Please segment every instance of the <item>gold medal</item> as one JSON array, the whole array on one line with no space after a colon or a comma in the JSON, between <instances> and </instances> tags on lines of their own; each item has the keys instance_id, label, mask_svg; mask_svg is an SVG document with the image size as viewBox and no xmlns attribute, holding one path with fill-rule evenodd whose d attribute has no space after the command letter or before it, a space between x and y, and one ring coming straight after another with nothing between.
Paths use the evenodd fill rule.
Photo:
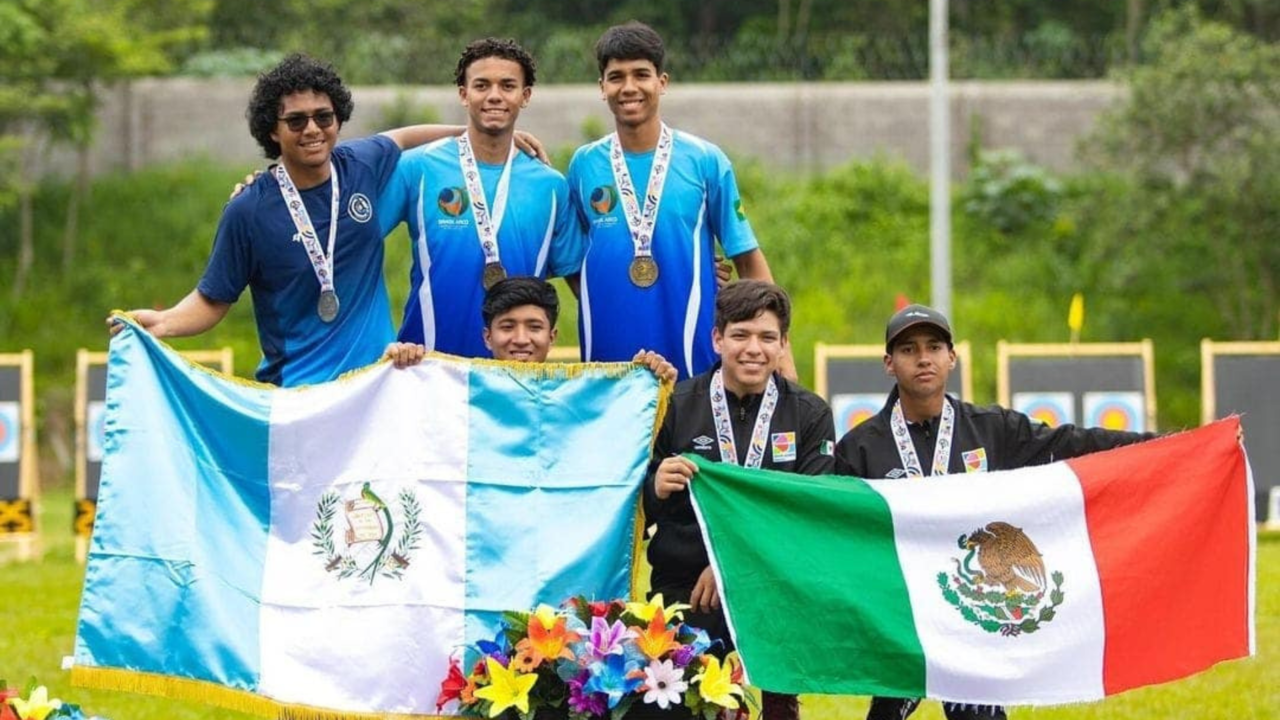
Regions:
<instances>
[{"instance_id":1,"label":"gold medal","mask_svg":"<svg viewBox=\"0 0 1280 720\"><path fill-rule=\"evenodd\" d=\"M485 265L483 270L482 285L486 291L490 289L496 283L506 278L506 272L500 262L492 262Z\"/></svg>"},{"instance_id":2,"label":"gold medal","mask_svg":"<svg viewBox=\"0 0 1280 720\"><path fill-rule=\"evenodd\" d=\"M629 275L633 284L641 288L648 288L655 284L659 274L659 269L657 264L651 256L638 256L633 258L629 271Z\"/></svg>"}]
</instances>

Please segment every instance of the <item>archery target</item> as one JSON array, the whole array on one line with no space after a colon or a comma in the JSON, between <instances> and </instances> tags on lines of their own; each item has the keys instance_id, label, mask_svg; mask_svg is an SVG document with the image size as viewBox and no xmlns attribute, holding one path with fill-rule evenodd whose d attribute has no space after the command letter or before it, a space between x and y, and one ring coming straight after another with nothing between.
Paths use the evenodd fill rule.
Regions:
<instances>
[{"instance_id":1,"label":"archery target","mask_svg":"<svg viewBox=\"0 0 1280 720\"><path fill-rule=\"evenodd\" d=\"M1051 427L1074 423L1074 398L1071 392L1020 392L1012 394L1012 409L1024 414Z\"/></svg>"}]
</instances>

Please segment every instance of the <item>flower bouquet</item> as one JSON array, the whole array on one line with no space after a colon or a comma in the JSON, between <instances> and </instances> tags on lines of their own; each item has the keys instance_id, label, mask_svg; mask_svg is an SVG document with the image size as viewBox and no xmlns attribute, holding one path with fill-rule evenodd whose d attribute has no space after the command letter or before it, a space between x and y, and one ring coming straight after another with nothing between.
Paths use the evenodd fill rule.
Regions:
<instances>
[{"instance_id":1,"label":"flower bouquet","mask_svg":"<svg viewBox=\"0 0 1280 720\"><path fill-rule=\"evenodd\" d=\"M437 711L456 699L463 716L584 720L659 717L739 720L746 717L740 665L730 658L723 662L708 652L713 645L705 632L682 623L683 604L664 605L660 594L647 603L593 602L574 597L557 610L544 604L532 612L506 612L495 639L477 643L453 658L437 700Z\"/></svg>"},{"instance_id":2,"label":"flower bouquet","mask_svg":"<svg viewBox=\"0 0 1280 720\"><path fill-rule=\"evenodd\" d=\"M23 692L8 687L4 681L0 680L0 720L103 720L97 716L89 717L84 714L79 706L64 702L56 698L50 698L46 686L38 685L32 677Z\"/></svg>"}]
</instances>

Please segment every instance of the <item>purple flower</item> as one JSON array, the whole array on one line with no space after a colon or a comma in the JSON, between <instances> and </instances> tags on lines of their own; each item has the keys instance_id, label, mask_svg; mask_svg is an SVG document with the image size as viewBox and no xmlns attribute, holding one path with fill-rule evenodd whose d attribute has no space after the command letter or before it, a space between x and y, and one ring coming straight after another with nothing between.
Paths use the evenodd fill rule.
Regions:
<instances>
[{"instance_id":1,"label":"purple flower","mask_svg":"<svg viewBox=\"0 0 1280 720\"><path fill-rule=\"evenodd\" d=\"M608 656L623 653L623 641L636 638L636 633L625 626L620 620L615 620L611 626L604 618L593 616L589 640L588 657L594 660L604 659Z\"/></svg>"},{"instance_id":2,"label":"purple flower","mask_svg":"<svg viewBox=\"0 0 1280 720\"><path fill-rule=\"evenodd\" d=\"M567 682L569 693L568 703L571 711L596 716L604 715L607 709L605 696L597 693L585 692L583 687L590 677L589 671L583 670L579 675Z\"/></svg>"},{"instance_id":3,"label":"purple flower","mask_svg":"<svg viewBox=\"0 0 1280 720\"><path fill-rule=\"evenodd\" d=\"M688 645L683 645L672 654L671 658L674 665L681 668L687 667L697 654L693 647Z\"/></svg>"}]
</instances>

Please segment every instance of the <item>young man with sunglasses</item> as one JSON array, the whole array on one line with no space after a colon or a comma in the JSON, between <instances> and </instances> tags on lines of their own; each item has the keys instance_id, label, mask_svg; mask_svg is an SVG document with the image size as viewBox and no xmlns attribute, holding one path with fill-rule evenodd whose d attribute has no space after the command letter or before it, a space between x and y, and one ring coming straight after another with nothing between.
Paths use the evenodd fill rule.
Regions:
<instances>
[{"instance_id":1,"label":"young man with sunglasses","mask_svg":"<svg viewBox=\"0 0 1280 720\"><path fill-rule=\"evenodd\" d=\"M531 97L536 74L533 56L513 41L486 37L468 44L457 61L455 77L461 103L469 115L465 133L404 153L379 200L379 221L384 234L406 221L413 246L410 288L398 340L423 345L426 349L468 357L490 357L491 350L482 342L481 307L489 287L507 276L568 276L574 288L581 263L581 238L570 207L567 183L558 171L519 152L513 143L516 123Z\"/></svg>"},{"instance_id":2,"label":"young man with sunglasses","mask_svg":"<svg viewBox=\"0 0 1280 720\"><path fill-rule=\"evenodd\" d=\"M651 27L635 21L607 29L595 46L602 97L615 117L615 133L577 149L567 173L575 210L587 239L580 284L580 333L584 361L614 361L627 359L637 346L652 348L674 361L683 379L706 371L717 360L710 338L717 290L715 255L717 241L736 267L739 277L773 282L769 267L744 212L732 165L720 148L696 136L669 128L660 117L660 101L670 80L664 70L665 50L661 37ZM787 354L781 360L784 373L794 378L793 364Z\"/></svg>"},{"instance_id":3,"label":"young man with sunglasses","mask_svg":"<svg viewBox=\"0 0 1280 720\"><path fill-rule=\"evenodd\" d=\"M134 310L132 316L156 337L187 336L205 332L220 322L247 286L251 291L263 359L255 375L259 381L284 386L319 383L378 360L386 344L394 337L383 276L383 245L375 203L404 149L456 132L449 126L418 125L338 144L338 133L353 112L351 93L331 66L295 53L258 78L247 109L250 131L268 158L280 160L259 180L231 200L224 210L207 267L196 288L176 305L164 310Z\"/></svg>"}]
</instances>

